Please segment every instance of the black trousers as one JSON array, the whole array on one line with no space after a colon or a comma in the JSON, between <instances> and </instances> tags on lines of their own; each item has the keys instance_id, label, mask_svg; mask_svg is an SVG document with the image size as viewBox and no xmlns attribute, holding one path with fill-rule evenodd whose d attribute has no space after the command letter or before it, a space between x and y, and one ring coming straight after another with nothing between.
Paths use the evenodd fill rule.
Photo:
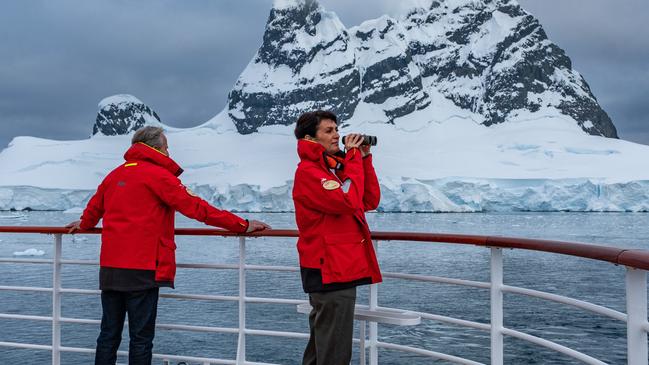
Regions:
<instances>
[{"instance_id":1,"label":"black trousers","mask_svg":"<svg viewBox=\"0 0 649 365\"><path fill-rule=\"evenodd\" d=\"M125 317L128 313L129 329L129 365L150 365L152 361L152 352L159 293L159 287L140 291L118 291L104 290L101 294L101 299L103 312L101 324L101 332L97 339L95 365L115 365L117 358L117 353L121 340Z\"/></svg>"},{"instance_id":2,"label":"black trousers","mask_svg":"<svg viewBox=\"0 0 649 365\"><path fill-rule=\"evenodd\" d=\"M356 297L356 287L346 289L327 292L310 293L309 298L312 310L309 316L310 336L303 358L302 365L349 365L352 353L353 328L354 312Z\"/></svg>"}]
</instances>

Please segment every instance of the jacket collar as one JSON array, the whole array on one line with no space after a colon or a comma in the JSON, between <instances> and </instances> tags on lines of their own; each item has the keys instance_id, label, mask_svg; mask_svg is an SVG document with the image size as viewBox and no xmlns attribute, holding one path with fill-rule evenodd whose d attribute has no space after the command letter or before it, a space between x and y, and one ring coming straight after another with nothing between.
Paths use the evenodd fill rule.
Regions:
<instances>
[{"instance_id":1,"label":"jacket collar","mask_svg":"<svg viewBox=\"0 0 649 365\"><path fill-rule=\"evenodd\" d=\"M323 157L325 152L325 148L320 143L304 139L298 139L297 151L299 156L301 160L319 161L323 161Z\"/></svg>"},{"instance_id":2,"label":"jacket collar","mask_svg":"<svg viewBox=\"0 0 649 365\"><path fill-rule=\"evenodd\" d=\"M320 163L327 169L332 169L336 171L340 171L344 169L344 161L345 153L341 151L336 155L328 155L324 147L319 143L305 139L300 139L298 142L298 154L301 160L308 160Z\"/></svg>"},{"instance_id":3,"label":"jacket collar","mask_svg":"<svg viewBox=\"0 0 649 365\"><path fill-rule=\"evenodd\" d=\"M184 170L172 159L168 156L146 144L140 142L134 144L128 149L124 155L124 159L127 161L146 161L162 167L166 169L176 176L179 176Z\"/></svg>"}]
</instances>

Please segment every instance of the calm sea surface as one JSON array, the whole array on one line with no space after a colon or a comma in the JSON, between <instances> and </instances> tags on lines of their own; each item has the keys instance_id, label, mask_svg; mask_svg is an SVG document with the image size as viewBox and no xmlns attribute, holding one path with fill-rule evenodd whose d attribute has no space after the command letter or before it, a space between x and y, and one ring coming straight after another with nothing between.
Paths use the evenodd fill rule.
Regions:
<instances>
[{"instance_id":1,"label":"calm sea surface","mask_svg":"<svg viewBox=\"0 0 649 365\"><path fill-rule=\"evenodd\" d=\"M367 216L372 230L459 233L552 239L599 244L616 247L649 249L649 214L599 213L376 214ZM612 364L626 363L625 327L623 323L596 314L538 299L505 294L505 326L548 339ZM596 261L520 250L504 251L505 284L546 291L591 302L625 312L624 268ZM465 245L385 242L379 244L379 260L383 271L442 276L481 281L489 281L489 250ZM379 287L379 304L489 323L489 290L442 284L428 284L387 278ZM407 327L379 325L380 340L454 355L485 363L489 362L489 332L424 320L420 325ZM158 330L154 347L155 353L235 359L237 335ZM158 323L167 323L227 327L238 327L237 302L219 302L160 299ZM238 240L213 237L177 237L179 263L238 263ZM237 295L238 279L236 270L211 270L179 269L175 290L164 288L161 292L225 295ZM308 333L307 317L296 312L295 305L248 304L247 328L301 332ZM247 336L247 360L283 364L299 364L306 341L262 336ZM305 299L298 273L252 272L247 273L248 296ZM295 239L259 238L248 241L247 263L251 264L297 265ZM505 338L505 364L577 364L571 358L513 338ZM51 316L51 294L0 291L0 313ZM25 342L50 345L52 324L47 322L0 319L0 341ZM21 265L0 263L0 285L51 287L51 265ZM0 234L0 257L9 258L30 248L44 251L42 258L52 258L53 236ZM78 215L55 212L0 212L0 225L57 226L76 219ZM99 296L63 294L62 313L63 317L99 319L101 314ZM99 237L95 235L64 236L63 258L98 260ZM63 324L62 346L94 348L99 325ZM68 265L63 268L63 288L97 289L97 267ZM0 364L43 364L51 362L49 351L0 348ZM425 357L387 350L379 350L380 364L421 364L440 363ZM276 228L295 228L293 214L241 214L245 217L264 220ZM92 355L62 353L62 364L91 364ZM179 216L177 227L204 227L200 224ZM367 287L359 289L359 304L367 303ZM128 350L127 333L120 349ZM358 363L358 351L355 347L353 363Z\"/></svg>"}]
</instances>

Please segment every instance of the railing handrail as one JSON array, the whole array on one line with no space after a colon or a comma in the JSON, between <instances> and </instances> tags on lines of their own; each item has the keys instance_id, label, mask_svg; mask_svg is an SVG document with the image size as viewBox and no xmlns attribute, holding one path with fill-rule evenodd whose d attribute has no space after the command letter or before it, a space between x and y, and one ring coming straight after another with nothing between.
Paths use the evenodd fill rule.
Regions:
<instances>
[{"instance_id":1,"label":"railing handrail","mask_svg":"<svg viewBox=\"0 0 649 365\"><path fill-rule=\"evenodd\" d=\"M491 251L490 266L490 282L484 283L455 279L413 275L384 275L411 279L450 283L490 289L490 325L420 312L421 317L490 331L491 344L490 349L491 365L502 365L504 361L504 335L515 337L562 353L589 364L604 365L602 361L580 352L551 341L511 329L504 326L503 293L509 292L532 296L578 307L596 313L602 314L627 323L627 361L629 365L647 365L648 358L647 337L649 326L647 319L647 269L649 265L649 251L625 249L581 243L508 237L416 232L372 232L376 244L381 241L467 244L487 248ZM503 248L522 249L587 258L626 266L626 294L627 314L585 302L548 293L503 285ZM205 363L253 363L246 361L246 335L265 335L300 338L306 338L307 334L277 331L253 330L246 327L245 314L246 303L257 302L284 304L301 303L305 301L268 298L254 298L246 296L245 275L247 269L268 269L284 271L286 267L272 266L246 265L245 237L298 237L298 230L269 230L247 234L241 234L213 228L179 228L174 232L179 235L239 237L239 265L200 265L196 268L216 268L239 269L239 295L235 297L170 294L164 295L176 298L220 300L236 300L239 304L239 328L200 327L183 325L163 325L170 328L194 331L225 331L239 334L236 360L228 360L200 358ZM66 227L0 226L0 233L54 234L55 248L52 260L33 259L19 262L53 263L52 288L16 287L2 286L0 290L24 290L47 291L52 293L52 317L9 314L2 314L3 318L34 320L52 320L52 346L4 342L0 342L0 346L52 350L52 365L60 365L60 352L92 352L92 349L80 349L61 346L61 323L90 323L88 319L65 318L61 316L61 294L66 293L97 294L97 290L63 289L61 285L61 265L66 264L99 264L85 260L62 260L62 236L68 232ZM369 349L371 364L378 365L378 347L390 348L466 364L479 364L475 361L426 350L382 342L378 340L377 322L369 322L369 346L365 346L365 325L363 321L361 341L362 349L361 363L365 364L365 350ZM378 285L370 285L369 309L378 309ZM101 227L90 230L77 232L81 234L101 234ZM13 262L20 259L1 259L0 262ZM191 359L180 356L172 355L178 359Z\"/></svg>"},{"instance_id":2,"label":"railing handrail","mask_svg":"<svg viewBox=\"0 0 649 365\"><path fill-rule=\"evenodd\" d=\"M408 241L465 244L480 246L528 250L561 254L592 259L644 270L649 270L649 251L645 250L620 248L591 244L564 241L495 236L437 233L428 233L372 231L372 239L386 241L395 241L399 240ZM241 234L221 229L205 228L176 228L175 235L211 236L281 237L299 237L298 230L282 229L273 229L250 233ZM0 233L29 233L52 234L68 234L68 229L63 227L41 226L0 226ZM89 230L79 231L78 234L101 234L101 228L94 228Z\"/></svg>"}]
</instances>

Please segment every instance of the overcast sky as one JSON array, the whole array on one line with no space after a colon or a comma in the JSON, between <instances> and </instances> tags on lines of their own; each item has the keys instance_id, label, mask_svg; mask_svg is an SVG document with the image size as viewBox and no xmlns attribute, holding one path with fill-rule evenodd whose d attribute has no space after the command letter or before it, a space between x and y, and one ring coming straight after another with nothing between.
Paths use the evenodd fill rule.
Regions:
<instances>
[{"instance_id":1,"label":"overcast sky","mask_svg":"<svg viewBox=\"0 0 649 365\"><path fill-rule=\"evenodd\" d=\"M5 0L0 2L0 148L4 148L14 136L27 135L64 140L88 138L97 114L97 103L106 96L121 93L132 94L154 109L166 124L178 127L195 126L209 119L224 108L229 90L259 47L272 0L142 0L138 1L116 0L93 1L85 0ZM523 7L540 19L550 39L566 51L574 66L586 79L600 103L609 114L623 139L649 144L649 0L519 0ZM326 9L335 11L347 27L392 11L398 2L394 0L319 0Z\"/></svg>"}]
</instances>

